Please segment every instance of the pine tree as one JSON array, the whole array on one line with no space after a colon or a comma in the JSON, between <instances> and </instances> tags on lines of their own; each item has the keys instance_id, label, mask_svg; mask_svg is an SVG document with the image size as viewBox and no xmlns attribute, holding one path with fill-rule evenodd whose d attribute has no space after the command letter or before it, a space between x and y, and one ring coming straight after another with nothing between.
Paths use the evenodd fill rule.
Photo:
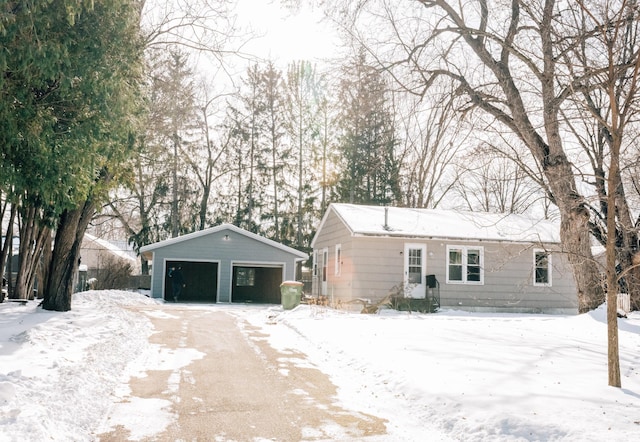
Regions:
<instances>
[{"instance_id":1,"label":"pine tree","mask_svg":"<svg viewBox=\"0 0 640 442\"><path fill-rule=\"evenodd\" d=\"M400 201L399 173L400 165L395 156L396 137L394 123L388 100L388 93L386 83L381 73L368 65L364 50L360 50L354 60L344 69L340 90L340 100L343 106L340 118L342 133L339 148L342 155L342 169L337 188L339 200L353 203L376 204L392 204Z\"/></svg>"},{"instance_id":2,"label":"pine tree","mask_svg":"<svg viewBox=\"0 0 640 442\"><path fill-rule=\"evenodd\" d=\"M0 90L4 97L0 102L0 143L3 147L2 166L4 183L10 183L21 198L21 258L15 293L24 299L31 296L37 266L52 229L56 229L56 238L45 294L44 309L69 311L74 271L77 267L79 240L88 222L86 217L104 195L121 163L131 151L131 136L135 129L136 115L139 109L139 88L142 71L142 46L139 31L139 4L132 1L61 1L55 2L24 2L4 11L0 45L4 49L0 57Z\"/></svg>"}]
</instances>

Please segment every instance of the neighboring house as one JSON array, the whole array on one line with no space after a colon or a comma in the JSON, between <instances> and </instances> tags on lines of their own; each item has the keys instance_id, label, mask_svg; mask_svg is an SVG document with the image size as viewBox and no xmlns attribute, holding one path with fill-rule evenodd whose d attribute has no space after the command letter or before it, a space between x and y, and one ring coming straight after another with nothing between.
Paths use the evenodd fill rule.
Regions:
<instances>
[{"instance_id":1,"label":"neighboring house","mask_svg":"<svg viewBox=\"0 0 640 442\"><path fill-rule=\"evenodd\" d=\"M223 224L218 226L142 247L140 251L144 258L152 262L151 297L172 300L172 286L169 272L171 268L181 268L181 278L185 285L179 296L179 301L280 303L280 285L284 280L294 280L298 262L308 259L308 255L302 252L229 224Z\"/></svg>"},{"instance_id":2,"label":"neighboring house","mask_svg":"<svg viewBox=\"0 0 640 442\"><path fill-rule=\"evenodd\" d=\"M132 288L130 275L138 275L140 271L140 262L132 248L122 241L114 242L102 239L85 232L80 251L80 262L76 289L80 291L90 288L119 288ZM89 285L88 281L96 281Z\"/></svg>"},{"instance_id":3,"label":"neighboring house","mask_svg":"<svg viewBox=\"0 0 640 442\"><path fill-rule=\"evenodd\" d=\"M132 269L132 274L136 274L140 272L140 266L139 259L137 259L135 251L124 242L117 243L99 238L87 233L85 233L81 247L80 254L81 264L86 265L90 278L97 277L100 270L105 268L115 260L125 264L129 264Z\"/></svg>"},{"instance_id":4,"label":"neighboring house","mask_svg":"<svg viewBox=\"0 0 640 442\"><path fill-rule=\"evenodd\" d=\"M343 303L363 298L375 302L381 300L396 286L401 287L407 297L424 298L428 289L439 289L441 307L473 311L498 312L535 312L577 314L577 294L571 269L566 256L561 250L558 224L515 215L343 204L332 204L325 213L313 241L313 273L312 296L326 295L332 303Z\"/></svg>"}]
</instances>

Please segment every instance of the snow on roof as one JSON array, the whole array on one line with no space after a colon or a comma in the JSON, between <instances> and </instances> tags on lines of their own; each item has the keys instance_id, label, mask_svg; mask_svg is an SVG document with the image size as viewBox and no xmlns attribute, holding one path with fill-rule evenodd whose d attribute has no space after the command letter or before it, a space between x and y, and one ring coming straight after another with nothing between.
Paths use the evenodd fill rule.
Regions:
<instances>
[{"instance_id":1,"label":"snow on roof","mask_svg":"<svg viewBox=\"0 0 640 442\"><path fill-rule=\"evenodd\" d=\"M354 235L381 236L426 237L521 242L560 243L559 224L548 220L540 220L518 214L498 214L482 212L470 212L436 209L401 208L395 207L373 206L334 203L329 207L339 216Z\"/></svg>"},{"instance_id":2,"label":"snow on roof","mask_svg":"<svg viewBox=\"0 0 640 442\"><path fill-rule=\"evenodd\" d=\"M124 250L109 241L97 237L88 233L85 233L85 238L89 241L93 242L99 246L122 259L128 260L137 261L135 254L132 250Z\"/></svg>"}]
</instances>

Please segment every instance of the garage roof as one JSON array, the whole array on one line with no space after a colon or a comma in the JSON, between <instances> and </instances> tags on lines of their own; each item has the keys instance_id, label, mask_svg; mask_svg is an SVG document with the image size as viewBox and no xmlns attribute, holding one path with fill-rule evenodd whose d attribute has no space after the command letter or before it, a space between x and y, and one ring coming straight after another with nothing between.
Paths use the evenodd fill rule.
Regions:
<instances>
[{"instance_id":1,"label":"garage roof","mask_svg":"<svg viewBox=\"0 0 640 442\"><path fill-rule=\"evenodd\" d=\"M140 248L140 253L145 259L150 260L152 259L151 253L157 249L182 242L195 239L204 236L225 230L229 230L261 242L275 248L277 248L298 257L300 261L308 258L307 254L290 247L240 228L231 224L226 223L217 226L188 234L180 236L144 246Z\"/></svg>"}]
</instances>

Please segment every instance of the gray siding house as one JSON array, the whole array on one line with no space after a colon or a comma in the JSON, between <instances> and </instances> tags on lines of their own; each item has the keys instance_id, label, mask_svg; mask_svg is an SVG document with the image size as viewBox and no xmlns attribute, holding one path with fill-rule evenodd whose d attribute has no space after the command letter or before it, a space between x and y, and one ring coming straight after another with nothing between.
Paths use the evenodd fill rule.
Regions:
<instances>
[{"instance_id":1,"label":"gray siding house","mask_svg":"<svg viewBox=\"0 0 640 442\"><path fill-rule=\"evenodd\" d=\"M235 302L280 303L280 285L284 280L294 280L297 263L308 258L307 254L229 224L223 224L218 226L142 247L140 251L144 258L152 262L151 297L172 300L172 287L169 272L171 268L181 268L185 285L179 297L179 301L200 302Z\"/></svg>"},{"instance_id":2,"label":"gray siding house","mask_svg":"<svg viewBox=\"0 0 640 442\"><path fill-rule=\"evenodd\" d=\"M577 294L570 266L560 244L558 224L515 215L342 204L332 204L325 213L313 241L312 296L324 295L333 303L344 303L363 298L375 302L382 299L395 287L402 287L406 297L423 298L431 291L439 290L441 307L480 312L523 312L577 314Z\"/></svg>"}]
</instances>

